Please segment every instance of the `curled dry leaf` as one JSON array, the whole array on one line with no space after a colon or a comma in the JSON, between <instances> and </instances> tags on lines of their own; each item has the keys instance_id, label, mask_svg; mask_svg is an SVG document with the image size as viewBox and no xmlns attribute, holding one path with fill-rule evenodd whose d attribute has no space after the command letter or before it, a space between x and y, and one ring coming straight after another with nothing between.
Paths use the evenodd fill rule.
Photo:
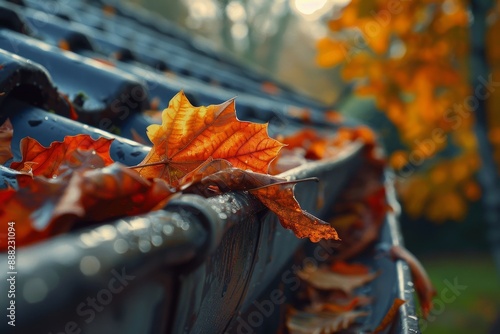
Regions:
<instances>
[{"instance_id":1,"label":"curled dry leaf","mask_svg":"<svg viewBox=\"0 0 500 334\"><path fill-rule=\"evenodd\" d=\"M211 186L209 185L205 188L199 185L205 178L205 183L208 179L207 178L212 175L227 168L232 168L232 166L227 160L221 159L217 159L209 158L192 171L188 173L179 180L179 188L184 189L186 193L193 193L202 194L208 189L205 189ZM195 183L195 189L185 190L191 186Z\"/></svg>"},{"instance_id":2,"label":"curled dry leaf","mask_svg":"<svg viewBox=\"0 0 500 334\"><path fill-rule=\"evenodd\" d=\"M313 242L318 242L323 239L328 240L340 240L337 231L328 223L301 209L300 205L295 198L293 188L295 184L292 182L285 183L277 183L248 191L256 197L268 208L277 215L282 226L293 231L296 236L300 238L308 238Z\"/></svg>"},{"instance_id":3,"label":"curled dry leaf","mask_svg":"<svg viewBox=\"0 0 500 334\"><path fill-rule=\"evenodd\" d=\"M142 214L154 209L161 208L172 195L173 191L164 180L158 179L150 181L143 178L136 172L117 163L98 169L82 169L54 178L48 178L41 176L36 176L28 181L24 177L23 184L18 191L10 189L0 191L0 199L4 199L0 204L0 220L5 221L16 221L16 237L17 245L23 246L67 231L77 224L101 222L124 216ZM6 238L0 240L0 250L5 250L7 246Z\"/></svg>"},{"instance_id":4,"label":"curled dry leaf","mask_svg":"<svg viewBox=\"0 0 500 334\"><path fill-rule=\"evenodd\" d=\"M432 307L432 300L436 294L436 291L425 269L418 259L410 252L405 248L401 246L392 246L390 253L393 259L401 259L407 262L410 268L415 285L415 287L424 318L426 319Z\"/></svg>"},{"instance_id":5,"label":"curled dry leaf","mask_svg":"<svg viewBox=\"0 0 500 334\"><path fill-rule=\"evenodd\" d=\"M9 160L13 157L11 149L11 143L13 135L13 128L11 123L8 118L0 127L0 164L3 164Z\"/></svg>"},{"instance_id":6,"label":"curled dry leaf","mask_svg":"<svg viewBox=\"0 0 500 334\"><path fill-rule=\"evenodd\" d=\"M129 169L114 163L108 153L112 140L102 138L95 140L88 135L66 136L63 142L55 142L46 148L30 137L21 140L22 161L12 163L11 167L19 171L28 172L36 178L28 180L9 200L14 207L25 208L17 220L23 223L26 233L26 243L65 231L76 223L99 222L127 215L136 215L160 207L175 193L197 193L207 196L233 191L248 191L278 216L282 225L292 230L299 237L317 241L324 239L338 239L337 233L333 227L301 209L293 194L293 182L264 173L283 145L267 135L267 125L239 121L236 117L233 100L220 105L204 107L193 107L181 91L171 101L169 106L162 114L162 125L151 125L148 129L148 134L154 146L142 163ZM24 202L21 196L37 198L30 204ZM43 213L42 217L37 213L40 209Z\"/></svg>"},{"instance_id":7,"label":"curled dry leaf","mask_svg":"<svg viewBox=\"0 0 500 334\"><path fill-rule=\"evenodd\" d=\"M399 298L396 298L388 311L377 328L372 332L376 334L381 332L391 324L393 323L397 316L398 311L399 309L406 301Z\"/></svg>"},{"instance_id":8,"label":"curled dry leaf","mask_svg":"<svg viewBox=\"0 0 500 334\"><path fill-rule=\"evenodd\" d=\"M298 238L309 238L312 242L317 242L323 239L330 239L339 240L338 234L332 226L301 209L294 196L293 189L295 182L267 174L256 173L235 168L225 160L211 160L202 165L194 171L186 175L181 181L190 185L182 192L199 194L205 196L232 191L247 191L253 195L269 209L277 215L282 226L292 230Z\"/></svg>"},{"instance_id":9,"label":"curled dry leaf","mask_svg":"<svg viewBox=\"0 0 500 334\"><path fill-rule=\"evenodd\" d=\"M297 272L299 277L307 282L312 286L318 289L327 290L331 290L335 289L340 290L348 294L352 294L353 290L375 279L379 275L376 273L371 273L359 275L345 275L333 272L326 268L320 268L312 266Z\"/></svg>"},{"instance_id":10,"label":"curled dry leaf","mask_svg":"<svg viewBox=\"0 0 500 334\"><path fill-rule=\"evenodd\" d=\"M103 221L123 216L132 216L142 214L163 207L175 192L164 180L159 179L147 180L141 177L137 172L133 171L118 163L113 163L112 165L99 169L93 169L80 172L76 172L70 185L73 183L75 187L79 187L83 192L82 196L79 202L85 208L86 214L80 218L90 222Z\"/></svg>"},{"instance_id":11,"label":"curled dry leaf","mask_svg":"<svg viewBox=\"0 0 500 334\"><path fill-rule=\"evenodd\" d=\"M0 203L0 219L3 221L14 221L16 224L16 246L23 246L48 237L50 236L52 231L48 227L58 207L59 198L63 195L66 186L62 179L31 178L23 180L23 186L18 190L9 189L0 191L0 196L3 200ZM5 251L7 248L7 241L6 234L1 234L0 243L0 250Z\"/></svg>"},{"instance_id":12,"label":"curled dry leaf","mask_svg":"<svg viewBox=\"0 0 500 334\"><path fill-rule=\"evenodd\" d=\"M152 150L138 166L138 170L141 175L148 178L160 177L165 179L174 186L178 186L178 180L210 158L227 160L234 166L245 170L249 169L255 172L267 173L269 164L277 155L283 144L269 137L267 133L267 124L261 124L239 121L236 117L234 100L230 100L219 105L213 105L206 107L194 107L188 100L184 93L180 91L170 102L168 107L162 112L162 125L154 124L149 126L147 132L149 138L153 144Z\"/></svg>"},{"instance_id":13,"label":"curled dry leaf","mask_svg":"<svg viewBox=\"0 0 500 334\"><path fill-rule=\"evenodd\" d=\"M61 174L68 170L73 170L79 168L98 168L106 166L114 162L109 155L109 149L113 140L104 138L94 139L88 135L81 134L74 136L66 136L62 142L54 142L47 148L43 146L36 140L30 137L23 138L20 144L20 148L22 159L20 162L13 162L10 167L15 170L31 172L35 176L44 176L50 178Z\"/></svg>"},{"instance_id":14,"label":"curled dry leaf","mask_svg":"<svg viewBox=\"0 0 500 334\"><path fill-rule=\"evenodd\" d=\"M347 328L359 318L368 315L368 312L358 311L351 311L338 313L332 312L305 312L292 309L287 316L286 324L290 334L325 334L336 333Z\"/></svg>"}]
</instances>

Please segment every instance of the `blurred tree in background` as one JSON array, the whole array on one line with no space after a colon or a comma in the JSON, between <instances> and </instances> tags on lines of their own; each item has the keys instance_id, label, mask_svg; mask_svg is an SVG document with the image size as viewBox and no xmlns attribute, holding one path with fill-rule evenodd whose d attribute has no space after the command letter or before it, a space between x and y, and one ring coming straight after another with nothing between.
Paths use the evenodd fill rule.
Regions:
<instances>
[{"instance_id":1,"label":"blurred tree in background","mask_svg":"<svg viewBox=\"0 0 500 334\"><path fill-rule=\"evenodd\" d=\"M477 1L453 0L397 1L353 0L327 23L331 33L318 41L318 65L326 67L341 66L343 80L353 83L356 96L368 95L374 97L377 107L397 129L400 144L390 150L390 163L397 171L400 193L406 212L414 218L422 215L435 222L464 219L470 203L483 198L484 220L489 224L489 233L498 265L500 269L500 185L498 175L499 118L497 114L500 88L498 45L493 34L499 31L499 7L488 0Z\"/></svg>"},{"instance_id":2,"label":"blurred tree in background","mask_svg":"<svg viewBox=\"0 0 500 334\"><path fill-rule=\"evenodd\" d=\"M317 61L322 66L333 66L343 62L342 77L347 81L355 81L354 91L358 95L370 95L375 97L376 105L397 128L401 145L401 150L393 150L390 160L393 167L400 171L401 193L407 213L415 217L423 214L433 221L458 220L465 216L468 200L475 201L480 197L480 189L473 178L480 165L472 126L474 117L465 101L471 93L468 79L469 59L468 27L469 19L466 4L459 1L397 1L387 2L354 0L345 7L340 16L328 22L332 35L319 40Z\"/></svg>"}]
</instances>

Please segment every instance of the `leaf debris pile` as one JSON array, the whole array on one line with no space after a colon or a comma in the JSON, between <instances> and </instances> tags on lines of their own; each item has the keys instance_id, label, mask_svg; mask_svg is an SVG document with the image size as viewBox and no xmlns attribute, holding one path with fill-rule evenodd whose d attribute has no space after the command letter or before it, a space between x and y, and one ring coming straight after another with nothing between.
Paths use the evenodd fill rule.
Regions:
<instances>
[{"instance_id":1,"label":"leaf debris pile","mask_svg":"<svg viewBox=\"0 0 500 334\"><path fill-rule=\"evenodd\" d=\"M267 125L237 120L234 99L217 105L194 107L182 92L178 92L161 115L163 123L150 125L146 132L152 144L151 150L138 166L125 166L112 160L110 150L113 140L104 138L94 139L87 135L66 136L62 142L53 142L48 148L29 137L22 139L20 146L22 159L11 163L9 167L17 173L19 189L0 189L0 217L5 221L16 221L18 230L17 245L24 246L79 227L107 221L125 216L137 215L160 209L173 197L183 193L191 193L210 196L232 191L247 191L276 214L284 227L290 229L300 238L307 238L315 242L325 239L339 240L338 234L331 225L302 210L295 198L293 189L296 182L268 174L270 163L277 158L284 144L268 136ZM12 157L10 146L13 130L7 121L0 129L0 156L5 164ZM6 235L0 233L0 249L4 251L7 247Z\"/></svg>"}]
</instances>

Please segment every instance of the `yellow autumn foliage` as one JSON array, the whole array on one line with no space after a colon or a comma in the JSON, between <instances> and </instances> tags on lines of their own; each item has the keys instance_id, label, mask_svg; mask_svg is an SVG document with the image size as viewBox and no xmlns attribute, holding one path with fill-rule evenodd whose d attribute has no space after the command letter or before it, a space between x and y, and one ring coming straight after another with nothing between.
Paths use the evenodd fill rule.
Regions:
<instances>
[{"instance_id":1,"label":"yellow autumn foliage","mask_svg":"<svg viewBox=\"0 0 500 334\"><path fill-rule=\"evenodd\" d=\"M468 104L473 91L469 83L469 30L470 18L468 0L428 0L401 2L390 2L378 0L353 0L343 8L342 13L327 23L332 34L318 41L318 64L325 67L341 66L342 78L347 81L357 80L355 91L356 95L373 96L376 105L396 127L405 150L395 150L389 157L388 162L395 170L408 173L410 178L404 177L399 188L403 204L410 215L416 217L423 215L434 221L461 220L467 212L467 201L474 201L480 198L481 190L475 181L475 176L480 166L473 126L473 115ZM491 25L488 37L488 57L498 65L493 67L493 78L500 80L500 45L497 41L500 23L498 7L489 19ZM496 120L495 127L488 133L495 147L495 156L500 164L500 117L490 116ZM360 43L358 39L336 41L333 36L348 36L354 29L360 32L365 43ZM488 102L490 110L500 110L500 88ZM457 148L443 158L441 154L450 144ZM341 49L345 58L340 57L337 49Z\"/></svg>"}]
</instances>

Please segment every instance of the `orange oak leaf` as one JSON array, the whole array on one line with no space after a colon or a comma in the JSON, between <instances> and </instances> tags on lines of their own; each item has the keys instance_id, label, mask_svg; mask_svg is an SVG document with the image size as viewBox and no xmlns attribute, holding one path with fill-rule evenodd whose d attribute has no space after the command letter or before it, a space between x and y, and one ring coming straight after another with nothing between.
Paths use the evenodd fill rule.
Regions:
<instances>
[{"instance_id":1,"label":"orange oak leaf","mask_svg":"<svg viewBox=\"0 0 500 334\"><path fill-rule=\"evenodd\" d=\"M210 194L207 190L214 190L217 194L233 191L246 191L281 182L287 182L286 179L267 174L257 173L250 171L246 171L233 167L228 161L219 159L208 161L192 172L186 175L181 181L190 185L183 192L190 193L194 193L206 196Z\"/></svg>"},{"instance_id":2,"label":"orange oak leaf","mask_svg":"<svg viewBox=\"0 0 500 334\"><path fill-rule=\"evenodd\" d=\"M93 169L81 169L53 178L48 178L41 176L36 176L28 180L24 179L23 184L17 192L10 189L0 191L0 199L4 199L0 204L0 220L5 221L16 221L16 245L23 246L65 232L77 225L102 222L125 216L142 214L163 207L174 192L164 180L156 179L151 181L143 178L136 172L118 163L103 168ZM6 237L0 234L0 250L5 250L7 246Z\"/></svg>"},{"instance_id":3,"label":"orange oak leaf","mask_svg":"<svg viewBox=\"0 0 500 334\"><path fill-rule=\"evenodd\" d=\"M396 298L388 311L377 328L373 331L374 334L382 332L382 331L392 323L393 323L396 318L399 309L406 301L399 298Z\"/></svg>"},{"instance_id":4,"label":"orange oak leaf","mask_svg":"<svg viewBox=\"0 0 500 334\"><path fill-rule=\"evenodd\" d=\"M234 100L230 100L218 105L213 105L206 107L194 107L181 90L170 102L168 107L162 112L162 125L155 124L148 126L147 133L149 138L153 144L151 151L137 167L140 174L148 178L160 177L165 179L174 186L178 186L178 180L211 157L215 159L226 159L237 168L248 169L257 172L266 173L270 162L276 157L283 144L269 137L267 133L267 124L261 124L239 121L236 116Z\"/></svg>"},{"instance_id":5,"label":"orange oak leaf","mask_svg":"<svg viewBox=\"0 0 500 334\"><path fill-rule=\"evenodd\" d=\"M407 262L411 272L415 285L416 292L419 299L424 318L426 319L432 307L432 300L436 294L436 291L425 269L418 259L409 251L402 246L391 246L390 253L393 259L401 259Z\"/></svg>"},{"instance_id":6,"label":"orange oak leaf","mask_svg":"<svg viewBox=\"0 0 500 334\"><path fill-rule=\"evenodd\" d=\"M94 139L88 135L81 134L74 136L66 136L62 142L53 142L48 148L43 146L36 140L30 137L23 138L20 144L20 148L22 159L20 162L13 162L10 167L16 170L31 172L35 176L44 176L50 178L57 176L69 169L71 170L82 167L86 167L97 168L106 166L114 162L109 155L109 149L113 140L104 138Z\"/></svg>"}]
</instances>

